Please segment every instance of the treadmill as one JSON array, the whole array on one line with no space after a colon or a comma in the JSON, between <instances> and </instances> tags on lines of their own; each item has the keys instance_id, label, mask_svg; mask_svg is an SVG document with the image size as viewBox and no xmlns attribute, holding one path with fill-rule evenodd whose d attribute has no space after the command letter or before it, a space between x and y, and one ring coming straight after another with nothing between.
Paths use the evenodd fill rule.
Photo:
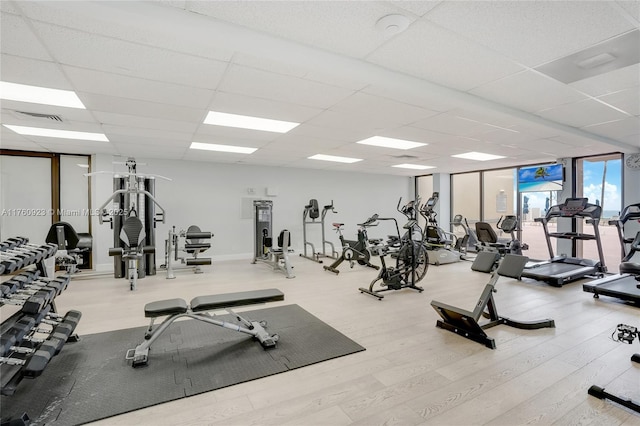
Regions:
<instances>
[{"instance_id":1,"label":"treadmill","mask_svg":"<svg viewBox=\"0 0 640 426\"><path fill-rule=\"evenodd\" d=\"M602 275L606 269L600 235L598 226L602 211L600 206L588 203L588 198L567 198L564 203L550 207L545 217L534 219L542 224L550 256L550 261L532 265L523 271L522 277L531 278L546 282L550 285L560 287L566 283L574 281L590 275ZM597 245L599 260L594 260L563 256L555 256L551 242L551 238L574 240L594 240ZM567 232L549 232L548 223L552 218L569 218L574 220L584 219L586 223L593 227L593 234L581 233L573 231Z\"/></svg>"},{"instance_id":2,"label":"treadmill","mask_svg":"<svg viewBox=\"0 0 640 426\"><path fill-rule=\"evenodd\" d=\"M631 220L640 220L640 203L625 207L621 215L619 220L608 222L618 228L623 257L620 267L620 273L587 283L583 285L583 290L594 294L593 298L599 298L600 295L614 297L640 305L640 265L639 261L633 262L632 259L636 254L640 253L640 230L635 237L624 238L624 224ZM630 244L628 254L625 249L627 244Z\"/></svg>"}]
</instances>

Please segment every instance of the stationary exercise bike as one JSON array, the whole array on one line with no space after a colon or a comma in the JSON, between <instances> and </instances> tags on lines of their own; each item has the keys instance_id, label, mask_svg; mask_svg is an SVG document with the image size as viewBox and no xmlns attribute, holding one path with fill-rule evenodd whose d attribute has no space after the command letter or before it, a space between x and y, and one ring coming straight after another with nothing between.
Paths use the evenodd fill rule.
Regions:
<instances>
[{"instance_id":1,"label":"stationary exercise bike","mask_svg":"<svg viewBox=\"0 0 640 426\"><path fill-rule=\"evenodd\" d=\"M403 227L406 231L404 235L400 236L400 232L396 218L382 218L375 216L377 220L384 220L393 221L397 232L397 237L392 235L387 244L381 244L380 240L371 249L372 254L380 257L382 267L378 275L370 284L368 288L359 288L360 292L374 296L380 300L385 297L381 293L386 291L410 288L421 292L425 289L416 285L426 274L429 264L427 251L422 242L422 232L417 223L415 207L419 201L411 201L400 208L401 198L396 209L407 217L408 221ZM388 266L385 259L388 254L397 261L395 266ZM382 287L374 290L377 283Z\"/></svg>"},{"instance_id":2,"label":"stationary exercise bike","mask_svg":"<svg viewBox=\"0 0 640 426\"><path fill-rule=\"evenodd\" d=\"M322 267L326 270L337 274L340 272L337 268L343 261L348 261L352 269L356 261L360 265L371 267L377 270L381 267L370 263L371 254L369 248L369 243L367 233L367 228L373 226L377 226L377 215L374 215L359 225L357 240L345 240L342 231L344 223L333 223L334 230L339 234L339 238L342 246L342 253L340 257L330 265Z\"/></svg>"}]
</instances>

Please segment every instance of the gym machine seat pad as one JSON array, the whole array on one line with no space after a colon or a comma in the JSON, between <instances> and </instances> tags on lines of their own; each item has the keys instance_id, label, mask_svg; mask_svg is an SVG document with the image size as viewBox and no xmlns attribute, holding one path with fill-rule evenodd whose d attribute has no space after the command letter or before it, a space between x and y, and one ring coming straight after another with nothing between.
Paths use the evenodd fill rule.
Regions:
<instances>
[{"instance_id":1,"label":"gym machine seat pad","mask_svg":"<svg viewBox=\"0 0 640 426\"><path fill-rule=\"evenodd\" d=\"M284 300L284 294L280 291L276 289L264 289L251 291L228 293L215 295L199 296L192 299L190 304L192 312L208 311L233 307L279 301ZM151 318L175 314L186 313L188 309L186 302L182 298L152 302L145 305L145 317Z\"/></svg>"}]
</instances>

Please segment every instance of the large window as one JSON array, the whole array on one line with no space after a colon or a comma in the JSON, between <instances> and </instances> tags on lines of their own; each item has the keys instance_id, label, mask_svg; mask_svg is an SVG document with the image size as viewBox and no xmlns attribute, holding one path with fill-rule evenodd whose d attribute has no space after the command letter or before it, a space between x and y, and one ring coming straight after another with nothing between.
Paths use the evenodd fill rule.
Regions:
<instances>
[{"instance_id":1,"label":"large window","mask_svg":"<svg viewBox=\"0 0 640 426\"><path fill-rule=\"evenodd\" d=\"M495 224L502 217L506 215L513 215L515 210L515 177L515 169L502 169L483 172L483 178L482 182L483 190L483 198L482 211L483 221Z\"/></svg>"},{"instance_id":2,"label":"large window","mask_svg":"<svg viewBox=\"0 0 640 426\"><path fill-rule=\"evenodd\" d=\"M576 159L576 196L588 197L590 203L602 206L602 215L599 228L604 254L605 263L609 271L617 272L621 257L621 246L615 226L609 225L609 221L618 218L623 207L622 202L622 154L613 154L608 155ZM579 241L576 250L578 257L596 260L598 259L597 247L594 241ZM593 234L593 227L580 221L577 225L587 233Z\"/></svg>"},{"instance_id":3,"label":"large window","mask_svg":"<svg viewBox=\"0 0 640 426\"><path fill-rule=\"evenodd\" d=\"M470 222L471 226L481 219L480 200L480 172L456 174L451 176L451 215L460 214Z\"/></svg>"}]
</instances>

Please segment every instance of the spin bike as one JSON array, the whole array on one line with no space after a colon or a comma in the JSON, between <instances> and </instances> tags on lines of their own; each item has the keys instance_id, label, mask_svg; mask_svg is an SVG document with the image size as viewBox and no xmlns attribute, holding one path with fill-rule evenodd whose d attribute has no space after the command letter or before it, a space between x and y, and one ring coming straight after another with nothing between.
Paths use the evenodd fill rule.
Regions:
<instances>
[{"instance_id":1,"label":"spin bike","mask_svg":"<svg viewBox=\"0 0 640 426\"><path fill-rule=\"evenodd\" d=\"M401 237L399 227L396 218L383 218L377 217L377 220L384 220L393 221L397 232L397 237L392 235L387 244L377 244L371 248L372 254L380 257L382 267L378 275L370 284L368 288L359 288L360 292L374 296L380 300L385 297L381 293L387 291L408 288L421 292L425 289L415 285L425 277L428 267L428 253L422 242L422 232L417 222L415 206L419 203L415 201L411 201L400 208L401 198L396 209L407 217L409 221L402 227L407 231ZM388 254L397 261L395 266L387 266L385 258ZM382 287L374 290L377 283Z\"/></svg>"},{"instance_id":2,"label":"spin bike","mask_svg":"<svg viewBox=\"0 0 640 426\"><path fill-rule=\"evenodd\" d=\"M377 226L377 215L373 215L364 222L359 224L357 241L349 240L345 240L342 231L344 223L334 223L332 224L339 237L342 247L342 253L340 257L330 265L322 267L326 270L338 274L340 272L337 268L343 261L348 261L352 269L356 261L360 265L371 267L377 270L381 267L370 263L371 253L370 254L369 243L367 233L367 228L371 226Z\"/></svg>"}]
</instances>

